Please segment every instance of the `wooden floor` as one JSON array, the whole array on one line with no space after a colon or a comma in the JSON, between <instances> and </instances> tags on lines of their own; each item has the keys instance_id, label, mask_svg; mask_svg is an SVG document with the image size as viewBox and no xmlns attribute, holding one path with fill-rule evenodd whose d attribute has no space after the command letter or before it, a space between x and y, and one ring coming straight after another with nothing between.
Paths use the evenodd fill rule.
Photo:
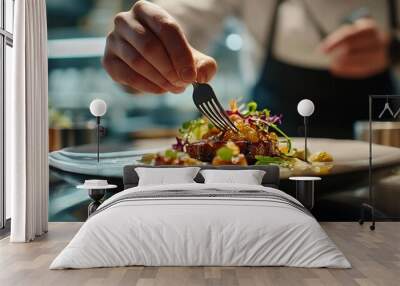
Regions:
<instances>
[{"instance_id":1,"label":"wooden floor","mask_svg":"<svg viewBox=\"0 0 400 286\"><path fill-rule=\"evenodd\" d=\"M163 285L171 286L188 285L225 285L229 286L240 285L250 286L273 285L348 285L380 285L385 286L400 285L400 222L386 222L378 223L376 231L372 232L368 229L368 225L360 226L356 223L347 222L331 223L322 223L324 228L350 261L354 268L348 270L332 269L311 269L280 267L134 267L79 270L48 270L48 266L54 258L58 254L80 227L81 223L50 223L50 229L47 235L29 244L10 244L7 238L0 241L0 285L5 286L30 285L74 286L99 285L138 285L142 286Z\"/></svg>"}]
</instances>

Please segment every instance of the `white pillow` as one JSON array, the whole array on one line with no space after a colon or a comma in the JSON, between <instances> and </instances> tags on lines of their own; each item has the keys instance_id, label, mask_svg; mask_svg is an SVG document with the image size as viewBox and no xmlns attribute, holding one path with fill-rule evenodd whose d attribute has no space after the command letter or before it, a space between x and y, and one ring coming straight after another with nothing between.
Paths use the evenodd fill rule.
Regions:
<instances>
[{"instance_id":1,"label":"white pillow","mask_svg":"<svg viewBox=\"0 0 400 286\"><path fill-rule=\"evenodd\" d=\"M195 183L194 179L198 173L200 169L199 167L193 167L171 168L156 168L136 167L135 170L139 177L138 187L139 186L157 185L174 184Z\"/></svg>"},{"instance_id":2,"label":"white pillow","mask_svg":"<svg viewBox=\"0 0 400 286\"><path fill-rule=\"evenodd\" d=\"M205 184L216 183L227 183L241 184L258 185L262 185L262 180L266 172L261 170L221 170L209 169L207 170L203 170L199 173L201 173L205 180Z\"/></svg>"}]
</instances>

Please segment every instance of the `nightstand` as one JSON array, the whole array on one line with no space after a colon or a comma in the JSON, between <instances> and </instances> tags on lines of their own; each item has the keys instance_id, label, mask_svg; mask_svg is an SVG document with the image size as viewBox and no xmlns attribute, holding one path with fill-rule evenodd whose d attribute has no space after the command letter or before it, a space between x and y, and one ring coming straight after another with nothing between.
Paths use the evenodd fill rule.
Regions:
<instances>
[{"instance_id":1,"label":"nightstand","mask_svg":"<svg viewBox=\"0 0 400 286\"><path fill-rule=\"evenodd\" d=\"M117 188L117 186L108 184L106 180L85 180L85 184L77 186L78 189L87 189L89 197L93 200L89 205L88 208L88 217L97 210L101 203L101 201L104 197L107 189L112 189Z\"/></svg>"},{"instance_id":2,"label":"nightstand","mask_svg":"<svg viewBox=\"0 0 400 286\"><path fill-rule=\"evenodd\" d=\"M315 185L315 181L319 181L322 179L319 177L291 177L288 179L296 182L296 199L302 203L306 208L310 210L314 207L314 203L315 199L314 197Z\"/></svg>"}]
</instances>

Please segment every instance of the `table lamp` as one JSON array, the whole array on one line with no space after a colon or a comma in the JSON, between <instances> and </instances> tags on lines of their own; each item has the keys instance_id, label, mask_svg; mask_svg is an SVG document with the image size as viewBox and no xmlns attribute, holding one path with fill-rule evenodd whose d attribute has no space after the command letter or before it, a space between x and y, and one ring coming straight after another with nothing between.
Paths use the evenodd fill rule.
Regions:
<instances>
[{"instance_id":1,"label":"table lamp","mask_svg":"<svg viewBox=\"0 0 400 286\"><path fill-rule=\"evenodd\" d=\"M107 109L107 105L105 101L100 99L94 99L90 104L90 111L92 115L96 117L97 133L97 160L99 163L99 153L100 137L100 133L103 133L104 129L100 124L101 117L106 113Z\"/></svg>"},{"instance_id":2,"label":"table lamp","mask_svg":"<svg viewBox=\"0 0 400 286\"><path fill-rule=\"evenodd\" d=\"M305 153L304 158L305 156L305 161L308 162L307 145L307 139L308 133L307 135L308 127L308 117L309 117L314 113L315 107L312 101L308 99L302 99L298 104L297 109L299 114L304 117L304 128L305 148Z\"/></svg>"}]
</instances>

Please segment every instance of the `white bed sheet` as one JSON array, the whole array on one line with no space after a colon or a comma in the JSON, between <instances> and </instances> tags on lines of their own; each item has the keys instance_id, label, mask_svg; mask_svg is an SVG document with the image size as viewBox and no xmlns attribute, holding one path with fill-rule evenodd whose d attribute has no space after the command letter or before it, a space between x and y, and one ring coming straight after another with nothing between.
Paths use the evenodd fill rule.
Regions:
<instances>
[{"instance_id":1,"label":"white bed sheet","mask_svg":"<svg viewBox=\"0 0 400 286\"><path fill-rule=\"evenodd\" d=\"M229 184L193 184L135 187L119 193L105 201L100 207L105 209L87 220L72 240L51 264L50 269L108 267L135 265L156 266L278 266L351 268L350 264L313 217L289 205L260 199L214 198L157 199L125 201L112 205L115 200L132 192L176 190L204 191L208 189L225 190L260 190L283 196L296 202L293 198L279 190L260 186Z\"/></svg>"}]
</instances>

